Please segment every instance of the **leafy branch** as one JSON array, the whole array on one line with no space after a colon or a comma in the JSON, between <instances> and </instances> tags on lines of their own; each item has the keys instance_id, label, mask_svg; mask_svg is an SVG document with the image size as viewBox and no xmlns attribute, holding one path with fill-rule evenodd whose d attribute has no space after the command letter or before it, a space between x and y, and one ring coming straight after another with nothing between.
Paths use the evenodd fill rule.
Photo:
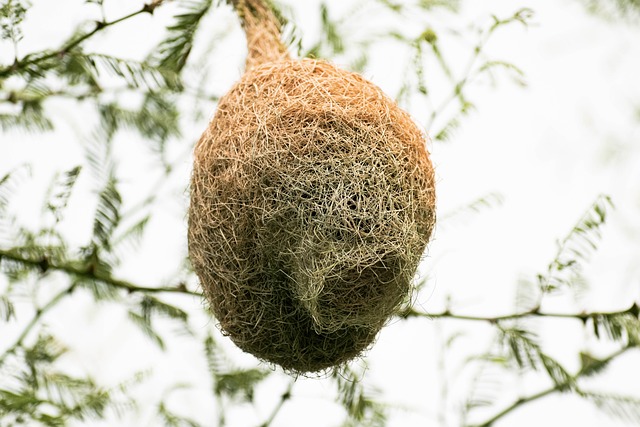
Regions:
<instances>
[{"instance_id":1,"label":"leafy branch","mask_svg":"<svg viewBox=\"0 0 640 427\"><path fill-rule=\"evenodd\" d=\"M76 285L77 284L73 284L68 287L54 296L43 306L37 309L35 314L29 323L24 328L21 333L13 344L5 350L5 351L0 357L0 365L1 367L7 357L15 352L22 344L34 327L38 325L42 317L55 306L64 298L72 293Z\"/></svg>"},{"instance_id":2,"label":"leafy branch","mask_svg":"<svg viewBox=\"0 0 640 427\"><path fill-rule=\"evenodd\" d=\"M138 292L147 294L160 293L175 293L201 297L200 293L187 289L184 283L171 287L150 287L138 285L131 282L113 277L110 273L99 268L95 263L83 261L70 261L64 262L44 256L39 258L34 258L23 254L15 248L10 250L0 249L0 262L3 260L10 260L38 270L44 273L50 270L60 271L76 278L95 281L132 293Z\"/></svg>"},{"instance_id":3,"label":"leafy branch","mask_svg":"<svg viewBox=\"0 0 640 427\"><path fill-rule=\"evenodd\" d=\"M148 13L152 14L165 0L152 0L150 3L144 4L142 8L133 12L111 21L96 21L93 29L73 36L58 49L27 55L20 60L16 59L11 66L0 67L0 79L10 75L26 71L30 74L39 75L42 71L38 66L43 62L56 57L62 57L85 41L101 31L142 14Z\"/></svg>"},{"instance_id":4,"label":"leafy branch","mask_svg":"<svg viewBox=\"0 0 640 427\"><path fill-rule=\"evenodd\" d=\"M489 427L498 421L522 406L540 399L553 393L565 391L577 382L581 378L588 376L593 373L588 366L583 366L577 373L566 378L566 380L558 383L554 383L554 385L539 392L525 397L520 398L490 418L480 423L474 425L471 427ZM626 346L599 360L602 365L606 365L635 347L633 346ZM577 394L585 397L589 397L590 393L581 391L578 387ZM602 398L604 395L598 395Z\"/></svg>"},{"instance_id":5,"label":"leafy branch","mask_svg":"<svg viewBox=\"0 0 640 427\"><path fill-rule=\"evenodd\" d=\"M497 324L503 321L531 318L548 318L571 319L579 320L584 323L588 321L597 322L604 318L609 318L626 315L630 315L637 318L640 311L638 304L634 303L629 308L617 311L586 311L575 313L545 312L536 307L532 309L519 312L495 316L487 316L458 314L448 310L438 313L431 313L421 312L413 308L408 308L399 314L400 318L422 317L429 319L451 319L486 322L493 324Z\"/></svg>"},{"instance_id":6,"label":"leafy branch","mask_svg":"<svg viewBox=\"0 0 640 427\"><path fill-rule=\"evenodd\" d=\"M285 391L281 395L280 399L274 407L272 411L268 417L259 427L270 427L273 423L276 417L279 413L287 401L291 399L293 387L295 383L295 380L291 380L288 385Z\"/></svg>"},{"instance_id":7,"label":"leafy branch","mask_svg":"<svg viewBox=\"0 0 640 427\"><path fill-rule=\"evenodd\" d=\"M517 11L510 17L503 19L493 16L493 23L481 36L464 68L460 78L456 80L454 78L437 46L437 38L433 32L427 32L428 37L422 36L423 40L430 44L438 60L448 76L453 80L453 88L450 94L442 101L440 105L433 110L426 124L426 129L431 129L438 115L448 107L450 103L457 99L460 101L460 112L463 116L472 108L472 104L464 97L464 89L475 77L490 68L487 64L480 67L474 72L473 71L478 60L481 56L486 45L498 29L514 22L518 22L527 27L533 15L533 11L528 8L524 8ZM435 139L445 139L451 127L457 126L458 117L454 117L440 132L436 134ZM505 64L501 61L493 61L493 64ZM509 64L509 68L513 68L513 65Z\"/></svg>"}]
</instances>

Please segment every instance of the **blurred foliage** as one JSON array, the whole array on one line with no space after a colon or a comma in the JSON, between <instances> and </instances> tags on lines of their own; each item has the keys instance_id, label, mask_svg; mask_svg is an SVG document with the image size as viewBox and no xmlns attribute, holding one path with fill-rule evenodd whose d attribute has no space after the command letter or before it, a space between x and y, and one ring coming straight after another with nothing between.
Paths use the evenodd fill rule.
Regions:
<instances>
[{"instance_id":1,"label":"blurred foliage","mask_svg":"<svg viewBox=\"0 0 640 427\"><path fill-rule=\"evenodd\" d=\"M640 16L640 0L580 0L584 3L588 10L597 15L612 19L617 19L621 17L636 19Z\"/></svg>"},{"instance_id":2,"label":"blurred foliage","mask_svg":"<svg viewBox=\"0 0 640 427\"><path fill-rule=\"evenodd\" d=\"M159 209L157 189L172 178L178 160L167 153L193 124L179 106L196 104L194 117L206 116L220 95L208 92L206 69L196 54L200 34L224 3L210 0L183 0L172 3L173 18L163 37L144 59L123 58L91 49L89 41L99 34L106 38L119 24L153 12L169 2L155 0L113 20L105 17L106 0L88 0L83 7L102 18L82 23L71 37L41 51L22 52L23 26L32 4L23 0L0 0L0 48L12 50L11 60L0 64L0 127L3 132L56 132L60 114L50 101L61 99L96 116L79 139L79 150L84 152L83 163L52 175L42 202L40 226L26 227L11 206L32 178L29 164L0 173L0 323L0 426L61 426L87 424L96 419L114 420L138 409L134 390L154 373L139 373L116 386L103 386L87 371L69 370L64 358L76 351L65 347L47 324L57 311L71 308L80 295L88 296L97 304L116 306L124 311L129 322L161 350L169 350L174 339L185 339L196 344L209 375L211 404L201 410L208 415L214 406L217 426L227 425L230 411L253 405L273 392L261 389L268 380L286 378L286 387L260 426L273 426L282 407L296 405L296 385L299 380L262 364L243 366L227 354L222 335L192 320L204 311L193 274L184 261L168 285L135 283L118 277L119 266L131 259ZM465 315L453 312L427 313L408 306L400 319L419 318L445 322L453 320L489 323L495 343L487 352L477 350L464 366L478 371L469 384L469 394L457 402L456 425L491 426L516 409L556 392L580 396L613 417L640 423L640 399L587 388L582 379L603 375L617 358L640 345L639 309L636 303L620 311L565 313L545 311L544 301L551 295L565 294L584 282L582 270L597 250L613 205L606 195L599 196L559 243L555 255L540 273L523 283L521 309L495 317ZM506 26L528 26L533 12L527 8L453 31L432 16L454 16L463 2L438 0L352 2L352 8L338 17L328 2L321 2L315 13L321 31L315 40L304 39L293 15L295 8L277 4L286 40L302 56L333 58L357 71L366 71L380 43L389 43L408 53L396 98L407 108L423 111L419 119L436 141L451 141L457 128L478 108L468 89L486 77L493 81L506 77L519 86L526 84L524 71L508 61L487 56L484 46ZM364 360L329 371L316 380L330 384L336 406L344 412L343 426L386 426L392 406L384 401L384 394L366 380ZM121 161L113 153L114 139L123 132L133 133L156 154L158 182L145 197L134 202L124 197ZM534 329L537 319L581 322L586 333L614 349L605 355L576 350L582 365L573 371L551 355ZM153 408L153 425L200 427L200 414L185 414L172 397L189 389L189 384L177 384L162 395ZM497 369L502 379L529 373L550 384L537 393L516 397L509 403L498 399L499 385L485 373ZM70 201L78 191L92 202L83 203L82 215L90 221L91 229L84 243L70 242L62 229L69 214ZM502 204L502 196L493 192L441 216L441 224ZM473 39L462 66L450 59L447 46L463 37ZM359 31L363 17L375 10L382 12L390 25L365 33ZM434 72L450 82L443 95L430 86ZM446 336L441 360L465 334ZM610 0L624 11L638 8L637 1ZM77 184L89 174L94 186L89 194ZM189 296L191 303L186 309L179 296ZM450 398L445 387L442 400ZM585 0L590 5L605 3Z\"/></svg>"}]
</instances>

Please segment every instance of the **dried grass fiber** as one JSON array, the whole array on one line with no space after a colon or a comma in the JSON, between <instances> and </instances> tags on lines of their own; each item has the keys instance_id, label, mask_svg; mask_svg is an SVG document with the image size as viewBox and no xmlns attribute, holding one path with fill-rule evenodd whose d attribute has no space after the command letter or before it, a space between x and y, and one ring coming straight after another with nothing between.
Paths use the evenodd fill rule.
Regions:
<instances>
[{"instance_id":1,"label":"dried grass fiber","mask_svg":"<svg viewBox=\"0 0 640 427\"><path fill-rule=\"evenodd\" d=\"M435 223L434 175L423 135L408 115L377 87L357 74L345 71L323 60L290 60L279 51L277 60L248 61L248 71L220 101L215 116L196 145L189 216L189 254L210 306L222 329L241 349L296 373L315 372L337 366L357 356L371 344L380 329L409 296L413 277Z\"/></svg>"}]
</instances>

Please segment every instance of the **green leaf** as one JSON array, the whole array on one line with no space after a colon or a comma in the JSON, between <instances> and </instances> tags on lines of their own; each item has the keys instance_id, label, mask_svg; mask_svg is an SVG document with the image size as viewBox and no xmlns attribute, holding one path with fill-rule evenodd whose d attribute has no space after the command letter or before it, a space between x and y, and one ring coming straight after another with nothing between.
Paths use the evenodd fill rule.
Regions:
<instances>
[{"instance_id":1,"label":"green leaf","mask_svg":"<svg viewBox=\"0 0 640 427\"><path fill-rule=\"evenodd\" d=\"M212 335L208 335L204 341L204 345L205 355L210 373L214 384L214 393L220 397L223 395L232 399L241 400L251 402L254 396L253 391L256 385L268 376L271 372L261 369L236 369L228 359L216 342Z\"/></svg>"},{"instance_id":2,"label":"green leaf","mask_svg":"<svg viewBox=\"0 0 640 427\"><path fill-rule=\"evenodd\" d=\"M581 362L580 375L582 377L587 377L594 376L600 373L605 370L608 365L610 360L601 360L587 353L580 352L580 358Z\"/></svg>"},{"instance_id":3,"label":"green leaf","mask_svg":"<svg viewBox=\"0 0 640 427\"><path fill-rule=\"evenodd\" d=\"M167 407L165 402L161 402L158 406L158 414L163 423L164 426L169 427L200 427L200 424L186 417L181 416L174 413L170 411Z\"/></svg>"},{"instance_id":4,"label":"green leaf","mask_svg":"<svg viewBox=\"0 0 640 427\"><path fill-rule=\"evenodd\" d=\"M102 127L95 130L88 136L83 138L84 152L84 156L91 172L95 180L100 183L107 181L112 174L115 167L111 155L111 149L113 134L116 131L109 133L105 128L104 122Z\"/></svg>"},{"instance_id":5,"label":"green leaf","mask_svg":"<svg viewBox=\"0 0 640 427\"><path fill-rule=\"evenodd\" d=\"M504 197L498 193L492 192L471 201L462 206L456 208L449 212L444 213L440 218L440 222L447 222L452 220L456 220L462 217L466 217L470 215L475 215L487 209L492 209L502 205L504 202Z\"/></svg>"},{"instance_id":6,"label":"green leaf","mask_svg":"<svg viewBox=\"0 0 640 427\"><path fill-rule=\"evenodd\" d=\"M108 252L111 250L111 241L113 234L119 223L121 218L120 211L122 200L121 196L117 188L117 182L115 177L111 175L106 184L100 193L98 199L98 203L94 217L93 234L92 240L99 248L104 249Z\"/></svg>"},{"instance_id":7,"label":"green leaf","mask_svg":"<svg viewBox=\"0 0 640 427\"><path fill-rule=\"evenodd\" d=\"M31 389L27 389L16 391L0 389L0 409L0 416L4 418L11 414L16 414L20 415L25 414L33 414L40 403L40 400L36 397Z\"/></svg>"},{"instance_id":8,"label":"green leaf","mask_svg":"<svg viewBox=\"0 0 640 427\"><path fill-rule=\"evenodd\" d=\"M215 382L219 374L230 369L230 364L212 335L208 335L204 341L204 349L209 371L215 384Z\"/></svg>"},{"instance_id":9,"label":"green leaf","mask_svg":"<svg viewBox=\"0 0 640 427\"><path fill-rule=\"evenodd\" d=\"M332 378L336 383L338 391L338 401L346 409L349 419L342 425L383 425L386 418L385 408L365 390L362 380L362 376L358 374L349 367L346 366L334 371Z\"/></svg>"},{"instance_id":10,"label":"green leaf","mask_svg":"<svg viewBox=\"0 0 640 427\"><path fill-rule=\"evenodd\" d=\"M527 28L534 15L534 11L529 8L522 8L517 11L511 16L507 18L503 19L493 16L493 25L489 28L489 33L493 33L497 29L503 26L516 22L519 22Z\"/></svg>"},{"instance_id":11,"label":"green leaf","mask_svg":"<svg viewBox=\"0 0 640 427\"><path fill-rule=\"evenodd\" d=\"M82 288L90 292L96 301L118 301L122 300L121 292L119 292L119 289L107 283L97 280L82 278L77 278L75 282L78 288ZM92 264L97 266L96 271L109 271L110 267L103 263L99 262Z\"/></svg>"},{"instance_id":12,"label":"green leaf","mask_svg":"<svg viewBox=\"0 0 640 427\"><path fill-rule=\"evenodd\" d=\"M634 425L640 424L640 399L633 397L624 396L613 394L581 391L579 395L594 404L599 409L611 417L615 417L628 422Z\"/></svg>"},{"instance_id":13,"label":"green leaf","mask_svg":"<svg viewBox=\"0 0 640 427\"><path fill-rule=\"evenodd\" d=\"M45 211L50 212L55 219L56 224L62 220L63 212L67 205L73 189L81 170L81 166L77 166L61 174L56 174L47 192L45 207Z\"/></svg>"},{"instance_id":14,"label":"green leaf","mask_svg":"<svg viewBox=\"0 0 640 427\"><path fill-rule=\"evenodd\" d=\"M460 0L421 0L417 3L419 7L426 10L430 10L439 7L443 7L454 11L459 10Z\"/></svg>"},{"instance_id":15,"label":"green leaf","mask_svg":"<svg viewBox=\"0 0 640 427\"><path fill-rule=\"evenodd\" d=\"M487 61L478 69L477 74L487 73L491 73L495 69L501 69L505 70L509 72L512 79L515 83L521 86L526 86L525 75L524 71L515 65L505 61L501 61L493 60L491 61Z\"/></svg>"},{"instance_id":16,"label":"green leaf","mask_svg":"<svg viewBox=\"0 0 640 427\"><path fill-rule=\"evenodd\" d=\"M36 342L32 347L26 348L24 357L28 366L33 367L40 364L50 364L59 358L63 354L68 350L57 340L53 336L43 333L38 338Z\"/></svg>"},{"instance_id":17,"label":"green leaf","mask_svg":"<svg viewBox=\"0 0 640 427\"><path fill-rule=\"evenodd\" d=\"M20 25L24 19L27 9L23 1L19 0L5 0L0 6L0 39L9 40L16 44L22 39L23 35Z\"/></svg>"},{"instance_id":18,"label":"green leaf","mask_svg":"<svg viewBox=\"0 0 640 427\"><path fill-rule=\"evenodd\" d=\"M540 346L535 340L534 335L529 331L515 327L508 328L500 327L501 337L503 343L508 350L511 357L520 369L531 369L537 371L544 369L559 391L576 388L575 380L556 360L544 353Z\"/></svg>"},{"instance_id":19,"label":"green leaf","mask_svg":"<svg viewBox=\"0 0 640 427\"><path fill-rule=\"evenodd\" d=\"M333 54L339 54L343 53L345 49L342 36L339 33L338 27L336 23L330 19L329 10L324 2L320 4L321 27L324 38L330 48L330 52Z\"/></svg>"},{"instance_id":20,"label":"green leaf","mask_svg":"<svg viewBox=\"0 0 640 427\"><path fill-rule=\"evenodd\" d=\"M151 339L161 350L165 350L166 348L164 341L158 333L154 329L149 318L142 315L133 311L129 311L128 314L129 318L135 325L139 327L141 331Z\"/></svg>"},{"instance_id":21,"label":"green leaf","mask_svg":"<svg viewBox=\"0 0 640 427\"><path fill-rule=\"evenodd\" d=\"M15 318L15 309L13 304L6 294L0 297L0 319L2 319L6 322L10 321L13 318Z\"/></svg>"},{"instance_id":22,"label":"green leaf","mask_svg":"<svg viewBox=\"0 0 640 427\"><path fill-rule=\"evenodd\" d=\"M26 177L30 176L31 170L28 165L22 165L6 173L0 180L0 214L2 214L4 210L10 202L11 197L13 197Z\"/></svg>"},{"instance_id":23,"label":"green leaf","mask_svg":"<svg viewBox=\"0 0 640 427\"><path fill-rule=\"evenodd\" d=\"M637 316L630 312L626 312L619 314L599 314L591 317L592 324L594 333L598 338L602 338L602 330L607 335L609 339L615 342L622 342L634 346L640 346L640 320Z\"/></svg>"},{"instance_id":24,"label":"green leaf","mask_svg":"<svg viewBox=\"0 0 640 427\"><path fill-rule=\"evenodd\" d=\"M396 2L389 0L375 0L379 3L380 3L390 10L396 13L403 11L404 7L402 3L400 2Z\"/></svg>"},{"instance_id":25,"label":"green leaf","mask_svg":"<svg viewBox=\"0 0 640 427\"><path fill-rule=\"evenodd\" d=\"M591 255L598 248L598 243L601 238L602 228L606 222L609 211L613 206L610 197L601 194L578 221L567 236L559 243L557 253L548 266L546 273L537 275L540 289L544 293L552 292L562 287L570 287L577 282L581 272L582 264L589 260Z\"/></svg>"},{"instance_id":26,"label":"green leaf","mask_svg":"<svg viewBox=\"0 0 640 427\"><path fill-rule=\"evenodd\" d=\"M84 54L80 48L75 48L73 51L67 52L57 61L55 69L59 77L65 79L72 86L77 86L84 85L98 92L102 90L96 70L96 63L92 58Z\"/></svg>"},{"instance_id":27,"label":"green leaf","mask_svg":"<svg viewBox=\"0 0 640 427\"><path fill-rule=\"evenodd\" d=\"M86 60L95 68L97 75L102 70L106 70L111 75L122 78L130 87L137 88L143 88L151 91L165 88L172 90L178 90L182 88L179 74L173 70L144 62L129 60L102 54L91 54L84 55Z\"/></svg>"},{"instance_id":28,"label":"green leaf","mask_svg":"<svg viewBox=\"0 0 640 427\"><path fill-rule=\"evenodd\" d=\"M124 109L115 103L105 104L100 106L101 125L105 135L110 139L120 127L136 130L144 137L159 142L158 150L162 153L164 149L164 145L169 138L180 135L179 118L180 114L174 101L168 94L154 93L146 93L141 108L134 110Z\"/></svg>"},{"instance_id":29,"label":"green leaf","mask_svg":"<svg viewBox=\"0 0 640 427\"><path fill-rule=\"evenodd\" d=\"M178 307L168 304L148 295L144 295L140 304L141 310L141 315L150 322L151 315L155 313L161 315L184 322L188 321L188 313Z\"/></svg>"},{"instance_id":30,"label":"green leaf","mask_svg":"<svg viewBox=\"0 0 640 427\"><path fill-rule=\"evenodd\" d=\"M216 382L214 386L214 392L220 396L224 395L232 399L243 401L252 402L254 397L254 390L257 384L264 380L270 373L264 370L255 368L256 369L236 370L220 373L216 377Z\"/></svg>"},{"instance_id":31,"label":"green leaf","mask_svg":"<svg viewBox=\"0 0 640 427\"><path fill-rule=\"evenodd\" d=\"M191 52L197 31L202 19L207 13L212 5L212 0L183 1L184 12L175 16L173 24L167 28L168 32L168 37L160 43L151 57L149 62L163 69L173 71L177 73L181 72L185 66Z\"/></svg>"},{"instance_id":32,"label":"green leaf","mask_svg":"<svg viewBox=\"0 0 640 427\"><path fill-rule=\"evenodd\" d=\"M48 117L45 116L41 101L26 101L22 103L21 111L16 114L10 114L4 113L0 114L0 129L4 131L8 131L12 129L18 129L30 132L40 132L53 130L53 124Z\"/></svg>"},{"instance_id":33,"label":"green leaf","mask_svg":"<svg viewBox=\"0 0 640 427\"><path fill-rule=\"evenodd\" d=\"M124 248L127 249L133 249L140 243L145 230L151 218L149 214L140 219L123 231L119 232L113 239L112 246L116 251Z\"/></svg>"}]
</instances>

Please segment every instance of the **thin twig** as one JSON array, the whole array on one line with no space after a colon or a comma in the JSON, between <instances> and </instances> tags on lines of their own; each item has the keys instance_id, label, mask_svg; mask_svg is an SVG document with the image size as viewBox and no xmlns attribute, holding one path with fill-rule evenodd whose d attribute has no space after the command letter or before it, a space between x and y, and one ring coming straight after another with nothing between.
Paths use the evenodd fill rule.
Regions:
<instances>
[{"instance_id":1,"label":"thin twig","mask_svg":"<svg viewBox=\"0 0 640 427\"><path fill-rule=\"evenodd\" d=\"M291 394L293 387L295 383L295 380L291 380L285 392L281 395L281 399L274 408L272 412L265 422L260 425L260 427L270 427L276 417L281 410L285 403L291 398Z\"/></svg>"},{"instance_id":2,"label":"thin twig","mask_svg":"<svg viewBox=\"0 0 640 427\"><path fill-rule=\"evenodd\" d=\"M34 327L38 324L40 320L47 312L58 304L63 298L72 293L76 285L75 283L57 294L46 304L43 307L36 309L36 313L29 323L26 326L13 345L6 349L2 355L0 355L0 367L5 362L6 357L13 353L21 346L28 335Z\"/></svg>"},{"instance_id":3,"label":"thin twig","mask_svg":"<svg viewBox=\"0 0 640 427\"><path fill-rule=\"evenodd\" d=\"M42 258L37 259L24 256L14 251L0 249L0 260L5 259L32 266L42 268L45 266L45 271L52 270L61 271L80 278L95 280L117 288L123 289L131 293L136 292L147 293L177 293L200 297L203 296L198 292L189 290L182 284L172 287L147 287L138 285L128 281L119 279L106 272L95 269L92 264L86 265L82 267L75 266L84 264L77 261L62 263L55 260Z\"/></svg>"},{"instance_id":4,"label":"thin twig","mask_svg":"<svg viewBox=\"0 0 640 427\"><path fill-rule=\"evenodd\" d=\"M489 427L499 420L523 405L535 401L553 393L565 390L568 385L574 383L588 371L583 368L565 382L553 386L532 395L526 397L520 398L484 422L470 426L473 427ZM609 356L599 361L605 365L634 347L632 346L626 346L609 355Z\"/></svg>"},{"instance_id":5,"label":"thin twig","mask_svg":"<svg viewBox=\"0 0 640 427\"><path fill-rule=\"evenodd\" d=\"M501 321L518 319L530 317L541 317L556 318L575 319L584 322L595 317L606 316L611 316L627 314L631 314L638 318L640 307L635 303L628 308L623 310L606 312L595 311L591 312L584 311L579 313L556 313L540 311L538 307L525 311L503 315L495 316L463 315L454 313L449 310L438 313L427 313L418 311L413 309L408 309L398 315L402 318L421 317L432 319L439 319L443 318L473 321L483 321L491 323L497 323Z\"/></svg>"},{"instance_id":6,"label":"thin twig","mask_svg":"<svg viewBox=\"0 0 640 427\"><path fill-rule=\"evenodd\" d=\"M93 30L87 32L77 37L71 39L65 44L57 50L47 52L45 51L35 55L27 55L22 60L18 60L8 67L0 68L0 77L5 77L24 69L30 65L34 65L57 56L62 56L72 49L76 47L86 40L93 36L98 32L141 14L146 13L152 14L156 8L162 4L162 1L152 1L151 3L143 5L141 9L111 21L97 21Z\"/></svg>"}]
</instances>

